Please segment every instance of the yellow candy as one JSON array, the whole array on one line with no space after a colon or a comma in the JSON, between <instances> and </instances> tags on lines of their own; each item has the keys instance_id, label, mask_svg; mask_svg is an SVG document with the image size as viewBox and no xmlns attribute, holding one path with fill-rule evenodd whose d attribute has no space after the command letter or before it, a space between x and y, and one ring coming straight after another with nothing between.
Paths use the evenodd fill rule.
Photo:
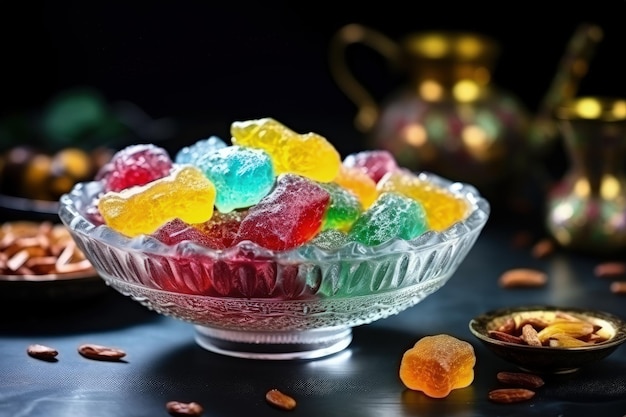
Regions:
<instances>
[{"instance_id":1,"label":"yellow candy","mask_svg":"<svg viewBox=\"0 0 626 417\"><path fill-rule=\"evenodd\" d=\"M410 171L403 169L388 173L381 179L377 185L379 193L392 191L397 192L414 199L422 204L426 212L428 223L431 229L438 231L442 231L458 221L462 220L467 216L469 209L467 202L455 196L450 192L421 179Z\"/></svg>"},{"instance_id":2,"label":"yellow candy","mask_svg":"<svg viewBox=\"0 0 626 417\"><path fill-rule=\"evenodd\" d=\"M209 220L213 214L216 191L213 184L198 168L187 165L173 171L170 175L141 186L136 186L117 192L110 192L101 197L98 203L98 208L108 226L129 237L152 233L160 226L171 220L178 218L190 224L201 223Z\"/></svg>"},{"instance_id":3,"label":"yellow candy","mask_svg":"<svg viewBox=\"0 0 626 417\"><path fill-rule=\"evenodd\" d=\"M272 118L261 119L239 122L233 122L231 126L231 142L235 145L253 147L262 149L269 154L277 174L288 173L299 175L320 182L330 182L337 176L341 163L340 155L331 143L321 136L315 133L298 134Z\"/></svg>"},{"instance_id":4,"label":"yellow candy","mask_svg":"<svg viewBox=\"0 0 626 417\"><path fill-rule=\"evenodd\" d=\"M342 165L337 176L333 181L341 186L351 191L356 195L364 209L369 208L377 198L379 194L376 183L361 169L354 167L347 167Z\"/></svg>"}]
</instances>

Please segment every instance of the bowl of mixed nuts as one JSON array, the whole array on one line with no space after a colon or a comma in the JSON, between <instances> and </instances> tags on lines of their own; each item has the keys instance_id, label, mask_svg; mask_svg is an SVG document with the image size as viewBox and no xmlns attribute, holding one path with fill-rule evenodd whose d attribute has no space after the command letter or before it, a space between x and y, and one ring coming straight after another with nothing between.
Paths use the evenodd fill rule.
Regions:
<instances>
[{"instance_id":1,"label":"bowl of mixed nuts","mask_svg":"<svg viewBox=\"0 0 626 417\"><path fill-rule=\"evenodd\" d=\"M473 335L496 355L526 371L537 373L561 374L575 372L583 366L607 357L626 341L626 322L611 313L580 308L549 306L522 306L489 311L472 319L469 324L469 329Z\"/></svg>"},{"instance_id":2,"label":"bowl of mixed nuts","mask_svg":"<svg viewBox=\"0 0 626 417\"><path fill-rule=\"evenodd\" d=\"M13 221L0 224L0 301L18 301L72 300L101 293L106 287L90 262L77 246L64 225L46 221Z\"/></svg>"}]
</instances>

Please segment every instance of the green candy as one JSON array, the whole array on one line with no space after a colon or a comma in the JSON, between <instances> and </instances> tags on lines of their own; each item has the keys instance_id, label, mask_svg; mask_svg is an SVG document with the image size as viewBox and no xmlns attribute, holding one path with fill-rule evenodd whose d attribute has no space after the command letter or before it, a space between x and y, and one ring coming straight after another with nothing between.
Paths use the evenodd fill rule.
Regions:
<instances>
[{"instance_id":1,"label":"green candy","mask_svg":"<svg viewBox=\"0 0 626 417\"><path fill-rule=\"evenodd\" d=\"M325 214L322 226L322 230L336 229L343 231L349 230L352 225L360 215L363 210L362 206L357 196L350 191L336 183L320 183L318 184L330 194L330 204Z\"/></svg>"}]
</instances>

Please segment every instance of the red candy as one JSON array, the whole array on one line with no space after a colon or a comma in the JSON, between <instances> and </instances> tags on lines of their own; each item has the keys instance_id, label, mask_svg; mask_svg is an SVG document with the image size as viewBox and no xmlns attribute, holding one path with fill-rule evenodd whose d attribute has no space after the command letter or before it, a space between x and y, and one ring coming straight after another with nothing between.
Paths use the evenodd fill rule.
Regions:
<instances>
[{"instance_id":1,"label":"red candy","mask_svg":"<svg viewBox=\"0 0 626 417\"><path fill-rule=\"evenodd\" d=\"M211 242L211 239L199 230L180 219L176 218L166 223L157 229L152 235L154 237L160 241L168 245L173 245L185 241L190 241L205 246L210 246Z\"/></svg>"},{"instance_id":2,"label":"red candy","mask_svg":"<svg viewBox=\"0 0 626 417\"><path fill-rule=\"evenodd\" d=\"M354 167L362 169L376 183L388 172L393 171L398 168L397 162L391 153L385 150L370 150L368 151L361 151L347 156L343 161L343 165L347 167Z\"/></svg>"},{"instance_id":3,"label":"red candy","mask_svg":"<svg viewBox=\"0 0 626 417\"><path fill-rule=\"evenodd\" d=\"M325 212L330 202L330 196L328 192L311 180L292 174L283 174L278 179L274 190L256 205L250 208L247 216L242 222L234 243L249 240L271 250L285 250L294 248L307 242L315 236L321 229Z\"/></svg>"},{"instance_id":4,"label":"red candy","mask_svg":"<svg viewBox=\"0 0 626 417\"><path fill-rule=\"evenodd\" d=\"M193 225L202 233L206 235L210 242L207 246L217 249L225 249L232 246L243 218L247 215L247 210L236 210L226 213L222 213L215 210L212 217L209 221L199 224Z\"/></svg>"},{"instance_id":5,"label":"red candy","mask_svg":"<svg viewBox=\"0 0 626 417\"><path fill-rule=\"evenodd\" d=\"M95 179L103 181L105 192L112 191L118 192L124 189L139 185L143 185L168 175L172 168L173 163L169 155L166 150L151 144L139 144L127 147L117 152L107 164L105 164L97 174Z\"/></svg>"}]
</instances>

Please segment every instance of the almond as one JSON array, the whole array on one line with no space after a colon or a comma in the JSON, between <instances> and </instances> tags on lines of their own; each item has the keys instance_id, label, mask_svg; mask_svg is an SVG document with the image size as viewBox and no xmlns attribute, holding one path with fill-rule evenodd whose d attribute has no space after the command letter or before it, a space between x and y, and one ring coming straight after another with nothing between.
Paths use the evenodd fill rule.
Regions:
<instances>
[{"instance_id":1,"label":"almond","mask_svg":"<svg viewBox=\"0 0 626 417\"><path fill-rule=\"evenodd\" d=\"M287 395L276 389L270 389L266 394L266 400L271 404L279 408L286 410L293 410L296 406L296 401L291 397Z\"/></svg>"},{"instance_id":2,"label":"almond","mask_svg":"<svg viewBox=\"0 0 626 417\"><path fill-rule=\"evenodd\" d=\"M523 388L501 388L499 389L495 389L489 392L488 397L492 401L499 403L512 403L524 401L528 400L534 397L535 392L531 390Z\"/></svg>"},{"instance_id":3,"label":"almond","mask_svg":"<svg viewBox=\"0 0 626 417\"><path fill-rule=\"evenodd\" d=\"M544 380L539 376L534 374L519 372L510 372L502 371L497 374L497 379L501 384L511 385L522 388L538 388L544 385Z\"/></svg>"},{"instance_id":4,"label":"almond","mask_svg":"<svg viewBox=\"0 0 626 417\"><path fill-rule=\"evenodd\" d=\"M517 269L512 269L505 272L499 277L499 283L501 287L505 288L528 287L537 287L544 286L547 282L547 274L539 270L528 268L515 268Z\"/></svg>"}]
</instances>

